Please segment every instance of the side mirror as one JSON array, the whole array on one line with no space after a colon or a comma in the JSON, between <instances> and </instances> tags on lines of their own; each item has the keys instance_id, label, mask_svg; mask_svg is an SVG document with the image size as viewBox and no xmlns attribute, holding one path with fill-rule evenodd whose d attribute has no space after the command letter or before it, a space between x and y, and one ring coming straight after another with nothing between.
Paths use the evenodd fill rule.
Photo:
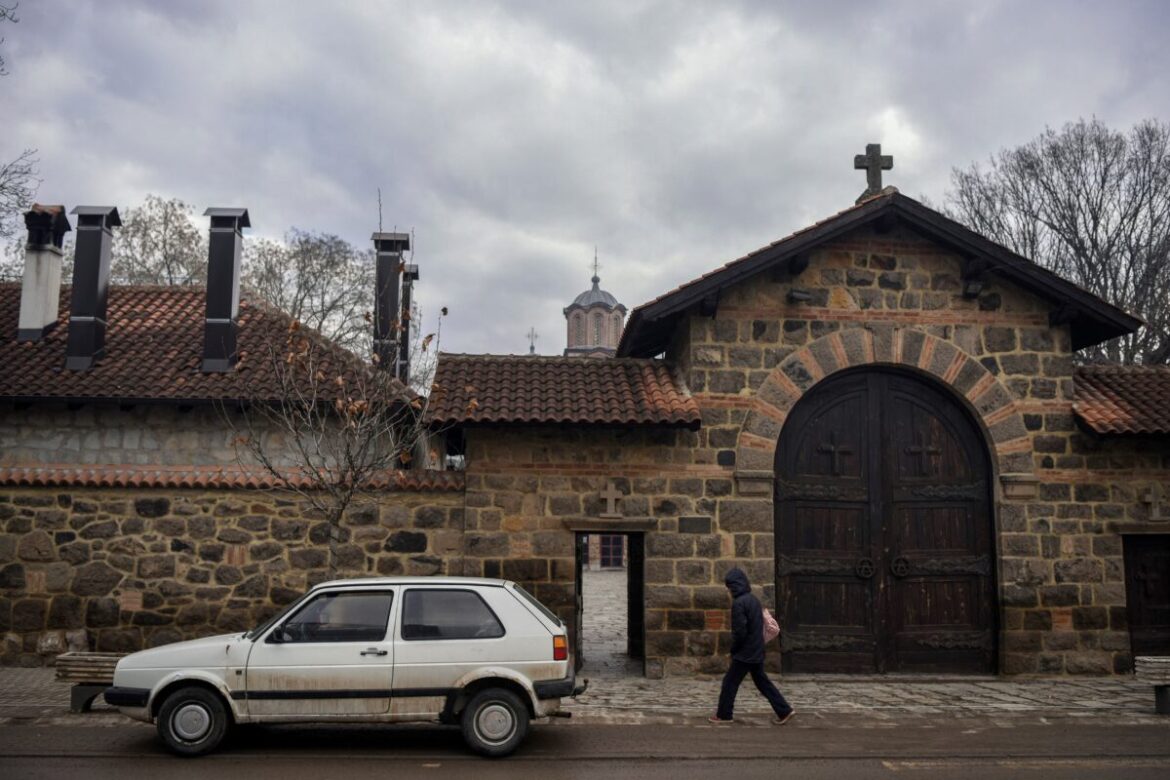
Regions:
<instances>
[{"instance_id":1,"label":"side mirror","mask_svg":"<svg viewBox=\"0 0 1170 780\"><path fill-rule=\"evenodd\" d=\"M293 638L283 625L279 625L271 632L268 638L268 642L278 644L293 641Z\"/></svg>"}]
</instances>

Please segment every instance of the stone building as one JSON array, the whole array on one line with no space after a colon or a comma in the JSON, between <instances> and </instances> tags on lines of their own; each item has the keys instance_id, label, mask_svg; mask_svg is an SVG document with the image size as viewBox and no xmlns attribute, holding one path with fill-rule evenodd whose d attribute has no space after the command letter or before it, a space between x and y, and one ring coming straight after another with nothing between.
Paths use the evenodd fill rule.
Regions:
<instances>
[{"instance_id":1,"label":"stone building","mask_svg":"<svg viewBox=\"0 0 1170 780\"><path fill-rule=\"evenodd\" d=\"M571 614L581 606L572 540L590 532L625 533L630 546L631 632L643 637L646 673L720 669L727 647L724 571L736 564L746 570L785 625L782 668L797 671L1107 674L1128 671L1134 652L1168 652L1170 532L1160 500L1170 472L1170 368L1075 367L1075 350L1133 331L1140 321L888 187L822 222L762 248L632 310L614 359L603 361L444 355L438 381L456 391L434 410L437 419L463 430L467 458L465 514L469 571L535 580L538 592ZM617 512L603 498L617 489Z\"/></svg>"},{"instance_id":2,"label":"stone building","mask_svg":"<svg viewBox=\"0 0 1170 780\"><path fill-rule=\"evenodd\" d=\"M1139 328L1141 322L889 187L816 224L731 262L632 310L612 358L442 355L431 421L467 465L463 473L408 472L389 476L345 522L346 573L444 572L518 579L563 616L579 635L582 538L593 533L623 534L629 543L629 644L649 675L721 670L728 646L725 570L742 566L784 624L784 647L770 662L792 671L1108 674L1128 671L1135 653L1170 652L1170 524L1162 502L1170 475L1170 368L1075 366L1075 351ZM118 429L117 460L138 459L126 430L150 428L152 413L175 425L200 408L180 386L213 382L198 371L200 319L147 303L117 309L112 291L108 353L85 375L64 374L66 315L41 343L16 344L15 289L0 290L0 354L8 367L39 349L57 351L0 381L5 455L0 472L0 629L8 633L6 659L32 662L41 649L73 641L113 650L247 624L324 574L321 526L296 503L248 476L218 465L84 463L85 435L46 458L37 444L65 420L101 440ZM135 329L143 350L121 378L179 358L186 369L165 375L166 409L144 404L118 386L88 394L85 383L116 362L115 334ZM186 439L192 462L214 448L215 419L207 416ZM264 318L240 316L240 345Z\"/></svg>"}]
</instances>

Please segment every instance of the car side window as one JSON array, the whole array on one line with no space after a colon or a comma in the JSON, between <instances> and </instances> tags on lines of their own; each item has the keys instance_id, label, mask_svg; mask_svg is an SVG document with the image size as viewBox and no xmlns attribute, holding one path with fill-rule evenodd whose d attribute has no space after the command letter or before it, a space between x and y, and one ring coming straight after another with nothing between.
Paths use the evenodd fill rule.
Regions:
<instances>
[{"instance_id":1,"label":"car side window","mask_svg":"<svg viewBox=\"0 0 1170 780\"><path fill-rule=\"evenodd\" d=\"M410 589L404 594L401 636L405 640L497 638L504 636L505 630L496 615L476 592L468 590Z\"/></svg>"},{"instance_id":2,"label":"car side window","mask_svg":"<svg viewBox=\"0 0 1170 780\"><path fill-rule=\"evenodd\" d=\"M286 642L301 643L324 642L371 642L384 640L388 629L388 619L393 596L393 592L358 592L323 593L316 597L283 624Z\"/></svg>"}]
</instances>

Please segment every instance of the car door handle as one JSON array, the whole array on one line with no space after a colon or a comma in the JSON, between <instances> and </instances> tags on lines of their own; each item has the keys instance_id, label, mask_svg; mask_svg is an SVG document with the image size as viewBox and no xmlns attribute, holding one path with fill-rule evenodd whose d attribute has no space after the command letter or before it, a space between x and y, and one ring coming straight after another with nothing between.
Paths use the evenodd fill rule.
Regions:
<instances>
[{"instance_id":1,"label":"car door handle","mask_svg":"<svg viewBox=\"0 0 1170 780\"><path fill-rule=\"evenodd\" d=\"M383 649L373 648L367 648L365 651L361 651L360 655L365 656L369 655L380 656L384 656L388 655L388 651Z\"/></svg>"}]
</instances>

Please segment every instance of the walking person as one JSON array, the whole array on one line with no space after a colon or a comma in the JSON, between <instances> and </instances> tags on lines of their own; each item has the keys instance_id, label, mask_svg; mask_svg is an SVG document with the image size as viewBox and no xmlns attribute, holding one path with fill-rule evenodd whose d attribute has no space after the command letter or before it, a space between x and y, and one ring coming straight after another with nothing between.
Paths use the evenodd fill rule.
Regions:
<instances>
[{"instance_id":1,"label":"walking person","mask_svg":"<svg viewBox=\"0 0 1170 780\"><path fill-rule=\"evenodd\" d=\"M751 592L750 583L746 573L737 567L728 572L724 581L733 599L731 610L732 637L730 666L723 680L716 714L708 720L712 723L729 723L733 721L733 711L735 699L744 677L749 674L757 688L767 699L775 712L774 724L783 725L795 715L795 711L767 676L764 669L765 647L763 628L763 606Z\"/></svg>"}]
</instances>

